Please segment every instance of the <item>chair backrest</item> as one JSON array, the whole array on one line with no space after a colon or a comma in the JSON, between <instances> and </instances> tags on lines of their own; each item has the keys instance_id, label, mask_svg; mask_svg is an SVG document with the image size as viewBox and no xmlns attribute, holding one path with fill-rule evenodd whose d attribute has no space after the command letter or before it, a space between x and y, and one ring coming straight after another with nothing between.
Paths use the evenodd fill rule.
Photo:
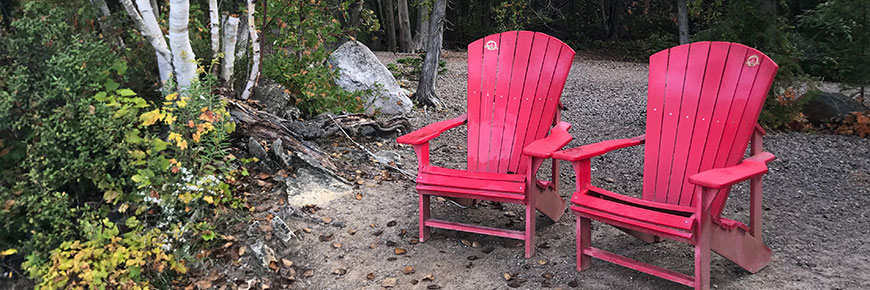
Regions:
<instances>
[{"instance_id":1,"label":"chair backrest","mask_svg":"<svg viewBox=\"0 0 870 290\"><path fill-rule=\"evenodd\" d=\"M559 40L546 34L527 31L511 31L491 35L468 44L468 170L480 172L521 173L526 171L526 160L521 157L522 147L546 136L557 114L560 97L575 53L570 47Z\"/></svg>"},{"instance_id":2,"label":"chair backrest","mask_svg":"<svg viewBox=\"0 0 870 290\"><path fill-rule=\"evenodd\" d=\"M700 188L688 182L688 177L706 170L734 165L742 160L778 67L770 58L758 51L741 44L724 42L699 42L671 48L654 54L650 58L646 137L644 163L643 199L690 207Z\"/></svg>"}]
</instances>

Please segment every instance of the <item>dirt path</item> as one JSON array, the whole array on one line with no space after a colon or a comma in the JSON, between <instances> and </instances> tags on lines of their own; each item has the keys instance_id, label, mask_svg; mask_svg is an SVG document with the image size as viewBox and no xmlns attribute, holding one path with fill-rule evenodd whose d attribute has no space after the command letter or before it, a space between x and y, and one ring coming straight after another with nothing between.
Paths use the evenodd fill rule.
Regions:
<instances>
[{"instance_id":1,"label":"dirt path","mask_svg":"<svg viewBox=\"0 0 870 290\"><path fill-rule=\"evenodd\" d=\"M393 171L391 180L383 180L382 172L361 172L363 183L329 201L322 201L314 213L301 213L291 226L298 229L299 237L284 253L299 266L299 277L290 287L298 289L378 289L386 285L398 289L539 289L543 288L584 289L690 289L678 284L598 260L593 260L593 269L580 273L575 272L574 217L569 211L556 223L538 218L538 238L536 254L532 259L523 259L519 241L443 230L433 230L432 240L417 244L417 197L412 180ZM870 140L855 137L773 132L764 140L767 150L777 155L765 180L764 241L774 250L774 259L768 267L753 275L715 254L711 272L713 289L870 289L870 221L866 207L870 202ZM581 55L574 63L562 99L568 109L562 118L574 124L571 132L576 138L569 146L615 138L635 136L643 132L647 67L643 64L590 60ZM693 272L692 251L689 246L670 241L652 245L644 245L608 226L594 224L593 245L688 274ZM641 186L642 148L620 150L593 161L593 184L619 192L639 192ZM448 72L438 78L439 94L449 108L443 112L412 112L414 128L460 114L465 110L465 55L451 51L447 56ZM433 216L443 219L522 229L522 207L485 203L479 208L461 209L441 200L434 200ZM465 132L460 128L447 133L431 143L433 164L463 169L465 158ZM394 140L363 140L373 151L394 150L403 157L403 168L415 172L416 160L410 147L398 146ZM745 185L735 188L724 215L745 221L748 217L748 192ZM344 152L343 159L367 163L369 158L344 141L338 141L336 152ZM562 195L568 197L574 185L572 169L564 162L560 173ZM378 53L387 62L396 60L393 54ZM313 270L307 278L300 274L306 269Z\"/></svg>"}]
</instances>

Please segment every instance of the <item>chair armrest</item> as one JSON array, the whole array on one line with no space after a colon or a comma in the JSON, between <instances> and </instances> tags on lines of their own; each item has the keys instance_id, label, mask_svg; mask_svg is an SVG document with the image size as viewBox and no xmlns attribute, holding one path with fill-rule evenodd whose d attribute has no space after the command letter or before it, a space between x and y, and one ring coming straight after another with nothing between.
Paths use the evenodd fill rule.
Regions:
<instances>
[{"instance_id":1,"label":"chair armrest","mask_svg":"<svg viewBox=\"0 0 870 290\"><path fill-rule=\"evenodd\" d=\"M442 133L450 129L466 123L467 119L467 114L464 114L459 117L434 123L397 138L397 143L415 145L425 143L438 136Z\"/></svg>"},{"instance_id":2,"label":"chair armrest","mask_svg":"<svg viewBox=\"0 0 870 290\"><path fill-rule=\"evenodd\" d=\"M599 156L611 151L623 148L639 145L645 143L645 134L632 138L609 140L560 151L553 153L553 158L568 161L577 161L594 157Z\"/></svg>"},{"instance_id":3,"label":"chair armrest","mask_svg":"<svg viewBox=\"0 0 870 290\"><path fill-rule=\"evenodd\" d=\"M523 149L523 154L534 157L541 158L548 158L556 151L568 144L573 138L567 131L571 126L571 124L564 122L560 122L556 126L552 128L551 132L547 137L534 141Z\"/></svg>"},{"instance_id":4,"label":"chair armrest","mask_svg":"<svg viewBox=\"0 0 870 290\"><path fill-rule=\"evenodd\" d=\"M774 155L768 152L762 152L745 159L739 164L728 167L709 170L693 175L689 179L690 183L708 188L721 189L746 180L755 177L762 175L768 172L767 162L776 159Z\"/></svg>"}]
</instances>

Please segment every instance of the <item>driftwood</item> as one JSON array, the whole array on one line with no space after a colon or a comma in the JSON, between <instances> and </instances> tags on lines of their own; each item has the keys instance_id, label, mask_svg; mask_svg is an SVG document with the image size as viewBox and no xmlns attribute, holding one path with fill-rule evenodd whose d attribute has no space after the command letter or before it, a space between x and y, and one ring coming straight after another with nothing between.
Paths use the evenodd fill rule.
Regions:
<instances>
[{"instance_id":1,"label":"driftwood","mask_svg":"<svg viewBox=\"0 0 870 290\"><path fill-rule=\"evenodd\" d=\"M338 174L338 169L325 153L320 150L316 145L304 140L297 134L286 126L290 121L281 118L271 114L253 108L239 101L228 98L223 98L228 102L230 115L236 123L239 132L244 135L260 140L267 140L270 142L280 139L282 141L283 147L295 153L296 156L307 164L328 174L345 183L351 184Z\"/></svg>"}]
</instances>

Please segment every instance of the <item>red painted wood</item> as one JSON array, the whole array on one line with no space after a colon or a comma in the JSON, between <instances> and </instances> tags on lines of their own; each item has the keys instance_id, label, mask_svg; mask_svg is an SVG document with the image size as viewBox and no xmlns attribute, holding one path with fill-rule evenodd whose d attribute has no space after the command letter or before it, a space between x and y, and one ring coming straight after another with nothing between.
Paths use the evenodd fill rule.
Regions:
<instances>
[{"instance_id":1,"label":"red painted wood","mask_svg":"<svg viewBox=\"0 0 870 290\"><path fill-rule=\"evenodd\" d=\"M577 262L576 267L578 272L582 271L591 267L591 257L584 252L591 247L591 220L587 218L577 217L576 222L576 248Z\"/></svg>"},{"instance_id":2,"label":"red painted wood","mask_svg":"<svg viewBox=\"0 0 870 290\"><path fill-rule=\"evenodd\" d=\"M673 159L675 144L676 132L679 128L677 126L679 119L680 107L682 103L682 96L686 74L686 67L688 60L689 44L671 48L668 63L668 74L667 76L662 117L661 134L659 138L659 150L657 158L657 164L655 184L655 192L653 200L659 202L667 202L668 186L670 179L670 172Z\"/></svg>"},{"instance_id":3,"label":"red painted wood","mask_svg":"<svg viewBox=\"0 0 870 290\"><path fill-rule=\"evenodd\" d=\"M478 165L478 154L477 149L479 145L480 119L482 72L483 61L484 39L480 39L468 45L468 79L467 92L468 90L467 104L468 124L467 167L468 171L477 171Z\"/></svg>"},{"instance_id":4,"label":"red painted wood","mask_svg":"<svg viewBox=\"0 0 870 290\"><path fill-rule=\"evenodd\" d=\"M524 203L524 195L518 194L500 192L452 187L425 185L416 185L417 192L433 195L458 198L467 198L487 200L510 203L520 204Z\"/></svg>"},{"instance_id":5,"label":"red painted wood","mask_svg":"<svg viewBox=\"0 0 870 290\"><path fill-rule=\"evenodd\" d=\"M688 157L684 177L693 175L699 172L699 169L705 148L715 105L717 102L708 100L718 95L725 65L730 47L730 43L718 42L713 42L710 46L705 73L700 97L706 101L700 101L694 123L694 127L691 142L688 151ZM696 187L688 181L685 177L680 192L680 199L678 204L687 206L691 205L691 201L695 191Z\"/></svg>"},{"instance_id":6,"label":"red painted wood","mask_svg":"<svg viewBox=\"0 0 870 290\"><path fill-rule=\"evenodd\" d=\"M577 206L607 213L618 216L663 226L685 230L691 230L694 224L694 217L685 217L677 215L668 214L653 210L645 209L626 204L619 203L587 195L580 195L576 200L572 200Z\"/></svg>"},{"instance_id":7,"label":"red painted wood","mask_svg":"<svg viewBox=\"0 0 870 290\"><path fill-rule=\"evenodd\" d=\"M573 204L570 208L579 217L583 217L588 218L616 226L630 229L672 239L686 243L692 243L692 232L688 232L667 227L636 220L587 208L580 207Z\"/></svg>"},{"instance_id":8,"label":"red painted wood","mask_svg":"<svg viewBox=\"0 0 870 290\"><path fill-rule=\"evenodd\" d=\"M551 39L542 33L535 33L529 58L529 65L526 71L525 81L523 85L523 91L520 97L521 101L519 114L517 118L517 128L514 134L516 138L513 143L511 157L507 170L509 172L523 173L526 167L520 167L520 163L523 147L525 146L526 132L529 128L531 114L535 101L534 95L538 85L538 79L541 74L541 68L544 64L544 53L547 48L547 42Z\"/></svg>"},{"instance_id":9,"label":"red painted wood","mask_svg":"<svg viewBox=\"0 0 870 290\"><path fill-rule=\"evenodd\" d=\"M420 173L416 180L417 184L433 185L438 186L447 186L472 189L506 192L521 194L525 192L526 183L521 183L505 181L488 180L484 180L469 178L462 176L456 176L434 175L424 173Z\"/></svg>"},{"instance_id":10,"label":"red painted wood","mask_svg":"<svg viewBox=\"0 0 870 290\"><path fill-rule=\"evenodd\" d=\"M592 247L585 249L584 254L600 259L616 264L642 272L670 280L682 284L692 287L694 284L695 279L693 277L677 272L656 266L645 263L632 259Z\"/></svg>"},{"instance_id":11,"label":"red painted wood","mask_svg":"<svg viewBox=\"0 0 870 290\"><path fill-rule=\"evenodd\" d=\"M554 123L554 117L559 116L556 113L559 109L560 98L570 69L572 64L575 53L572 49L563 43L560 43L559 54L550 84L547 85L548 89L546 96L546 101L543 110L542 117L538 125L536 139L544 138L547 134L548 130ZM555 121L558 122L557 118Z\"/></svg>"},{"instance_id":12,"label":"red painted wood","mask_svg":"<svg viewBox=\"0 0 870 290\"><path fill-rule=\"evenodd\" d=\"M526 83L527 70L529 63L534 33L529 31L519 31L517 37L517 44L515 50L515 56L511 73L511 86L507 97L509 98L505 111L505 120L499 159L498 172L505 173L509 171L511 161L519 158L519 151L514 151L514 145L518 146L522 144L515 144L518 134L520 108L523 98L522 94Z\"/></svg>"},{"instance_id":13,"label":"red painted wood","mask_svg":"<svg viewBox=\"0 0 870 290\"><path fill-rule=\"evenodd\" d=\"M611 151L623 148L639 145L645 143L645 135L623 139L617 139L604 141L581 146L569 149L558 151L553 153L553 158L568 161L577 161L594 157L599 156Z\"/></svg>"},{"instance_id":14,"label":"red painted wood","mask_svg":"<svg viewBox=\"0 0 870 290\"><path fill-rule=\"evenodd\" d=\"M644 155L643 180L643 198L649 200L653 200L655 193L655 185L657 164L662 128L662 116L664 104L665 89L667 78L668 68L669 50L665 50L652 55L650 59L648 86L648 93L646 125L646 138Z\"/></svg>"},{"instance_id":15,"label":"red painted wood","mask_svg":"<svg viewBox=\"0 0 870 290\"><path fill-rule=\"evenodd\" d=\"M525 258L531 258L534 252L535 244L535 236L537 197L539 193L537 192L530 192L530 194L526 194L525 206L526 204L525 213L525 229L524 233L525 247ZM532 162L529 165L529 169L527 172L534 174L540 166L543 160L539 158L533 158ZM534 188L534 180L536 180L535 176L533 175L529 177L526 184L528 189L531 190Z\"/></svg>"},{"instance_id":16,"label":"red painted wood","mask_svg":"<svg viewBox=\"0 0 870 290\"><path fill-rule=\"evenodd\" d=\"M464 114L456 118L433 123L407 134L397 138L397 142L403 144L410 144L414 145L426 142L438 136L442 133L450 129L464 124L467 120L467 114Z\"/></svg>"},{"instance_id":17,"label":"red painted wood","mask_svg":"<svg viewBox=\"0 0 870 290\"><path fill-rule=\"evenodd\" d=\"M573 138L567 131L572 126L566 122L560 122L558 125L552 128L550 135L539 139L530 144L523 149L523 153L529 156L541 158L550 158L553 152L560 149L569 143Z\"/></svg>"},{"instance_id":18,"label":"red painted wood","mask_svg":"<svg viewBox=\"0 0 870 290\"><path fill-rule=\"evenodd\" d=\"M715 100L715 105L713 114L710 120L711 124L707 134L706 145L703 150L700 164L698 172L702 172L713 168L716 156L724 141L722 137L727 123L727 117L731 109L733 97L739 83L742 69L745 65L743 62L746 52L745 47L735 46L729 46L729 50L719 89L716 95L708 96L704 97ZM689 200L690 204L694 201L699 191L696 189Z\"/></svg>"},{"instance_id":19,"label":"red painted wood","mask_svg":"<svg viewBox=\"0 0 870 290\"><path fill-rule=\"evenodd\" d=\"M423 194L419 194L419 241L424 242L429 239L430 233L429 228L425 226L426 221L430 219L430 196Z\"/></svg>"},{"instance_id":20,"label":"red painted wood","mask_svg":"<svg viewBox=\"0 0 870 290\"><path fill-rule=\"evenodd\" d=\"M588 185L585 192L583 191L575 193L575 197L578 194L601 195L611 199L617 200L623 203L632 204L638 207L652 209L663 212L668 212L684 216L687 216L694 211L694 207L676 205L651 201L623 195L597 187L596 186ZM574 199L572 196L572 203Z\"/></svg>"},{"instance_id":21,"label":"red painted wood","mask_svg":"<svg viewBox=\"0 0 870 290\"><path fill-rule=\"evenodd\" d=\"M546 49L544 53L544 62L538 80L537 89L532 97L533 105L530 113L529 124L526 132L526 136L522 146L524 148L536 140L539 135L538 131L540 122L551 123L554 116L545 116L545 108L547 104L547 96L551 87L551 83L556 67L560 51L563 44L562 42L553 40L554 41L548 41ZM519 163L519 168L524 168L528 159L522 158ZM548 129L548 124L545 125Z\"/></svg>"},{"instance_id":22,"label":"red painted wood","mask_svg":"<svg viewBox=\"0 0 870 290\"><path fill-rule=\"evenodd\" d=\"M517 31L501 32L501 40L499 44L499 59L496 83L496 87L494 95L493 120L491 124L491 132L492 136L489 142L489 149L487 159L487 171L492 172L498 172L499 164L501 161L502 139L506 128L505 119L509 97L510 86L515 82L512 79L513 61L515 57L515 52L517 40ZM522 82L518 81L516 83L519 84Z\"/></svg>"},{"instance_id":23,"label":"red painted wood","mask_svg":"<svg viewBox=\"0 0 870 290\"><path fill-rule=\"evenodd\" d=\"M460 176L473 179L492 180L516 182L524 183L526 178L525 175L499 173L481 172L470 172L463 170L452 169L433 166L428 166L421 169L421 173L450 176Z\"/></svg>"},{"instance_id":24,"label":"red painted wood","mask_svg":"<svg viewBox=\"0 0 870 290\"><path fill-rule=\"evenodd\" d=\"M465 224L438 220L429 219L431 220L426 221L426 226L445 229L468 232L501 237L524 240L524 233L520 231L507 230L476 225Z\"/></svg>"},{"instance_id":25,"label":"red painted wood","mask_svg":"<svg viewBox=\"0 0 870 290\"><path fill-rule=\"evenodd\" d=\"M760 162L747 160L739 164L727 167L713 169L699 173L690 177L689 179L691 183L705 187L719 189L727 188L736 183L760 176L768 172L768 169L764 162Z\"/></svg>"},{"instance_id":26,"label":"red painted wood","mask_svg":"<svg viewBox=\"0 0 870 290\"><path fill-rule=\"evenodd\" d=\"M477 156L478 162L476 171L487 171L487 157L489 153L489 146L491 139L491 134L493 123L493 112L496 82L499 59L500 45L500 34L494 34L484 38L483 67L482 74L482 90L480 107L479 132L477 152ZM494 50L492 44L495 43Z\"/></svg>"},{"instance_id":27,"label":"red painted wood","mask_svg":"<svg viewBox=\"0 0 870 290\"><path fill-rule=\"evenodd\" d=\"M772 251L761 240L760 236L752 236L749 232L739 229L725 229L721 227L713 226L711 232L711 249L722 256L734 262L751 273L755 273L769 264L772 256Z\"/></svg>"},{"instance_id":28,"label":"red painted wood","mask_svg":"<svg viewBox=\"0 0 870 290\"><path fill-rule=\"evenodd\" d=\"M700 95L703 84L710 46L710 42L698 42L690 45L689 49L689 53L680 110L678 117L678 121L675 144L673 155L673 162L670 169L670 177L668 181L667 198L667 203L674 204L679 204L681 196L681 190L684 183L684 176L688 159L689 147L690 149L695 125L696 116L700 99Z\"/></svg>"}]
</instances>

